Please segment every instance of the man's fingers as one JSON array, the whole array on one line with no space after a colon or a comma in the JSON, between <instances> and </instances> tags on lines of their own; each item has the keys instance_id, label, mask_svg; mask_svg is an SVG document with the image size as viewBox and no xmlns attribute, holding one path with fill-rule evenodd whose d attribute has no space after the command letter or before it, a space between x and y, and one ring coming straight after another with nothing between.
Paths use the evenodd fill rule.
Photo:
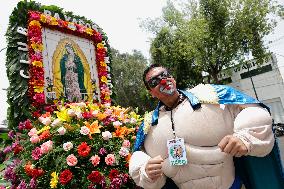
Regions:
<instances>
[{"instance_id":1,"label":"man's fingers","mask_svg":"<svg viewBox=\"0 0 284 189\"><path fill-rule=\"evenodd\" d=\"M229 141L223 150L223 152L230 154L234 147L234 143L233 143L230 141Z\"/></svg>"},{"instance_id":2,"label":"man's fingers","mask_svg":"<svg viewBox=\"0 0 284 189\"><path fill-rule=\"evenodd\" d=\"M225 151L224 150L229 141L229 136L225 136L219 143L218 145L221 150L221 151Z\"/></svg>"},{"instance_id":3,"label":"man's fingers","mask_svg":"<svg viewBox=\"0 0 284 189\"><path fill-rule=\"evenodd\" d=\"M149 164L148 168L149 172L151 170L159 170L163 167L162 166L161 164Z\"/></svg>"}]
</instances>

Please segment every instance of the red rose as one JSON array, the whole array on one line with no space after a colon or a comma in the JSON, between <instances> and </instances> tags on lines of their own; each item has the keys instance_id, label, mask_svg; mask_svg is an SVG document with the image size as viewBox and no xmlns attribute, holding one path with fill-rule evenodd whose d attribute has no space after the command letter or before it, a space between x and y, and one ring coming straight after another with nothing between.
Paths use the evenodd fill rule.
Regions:
<instances>
[{"instance_id":1,"label":"red rose","mask_svg":"<svg viewBox=\"0 0 284 189\"><path fill-rule=\"evenodd\" d=\"M111 181L115 178L117 178L119 175L119 171L114 169L112 169L109 174L109 177Z\"/></svg>"},{"instance_id":2,"label":"red rose","mask_svg":"<svg viewBox=\"0 0 284 189\"><path fill-rule=\"evenodd\" d=\"M91 174L88 175L87 179L94 183L100 183L101 182L103 178L99 171L92 171Z\"/></svg>"},{"instance_id":3,"label":"red rose","mask_svg":"<svg viewBox=\"0 0 284 189\"><path fill-rule=\"evenodd\" d=\"M23 147L19 144L18 144L14 147L13 152L14 150L14 155L15 155L22 151L23 149Z\"/></svg>"},{"instance_id":4,"label":"red rose","mask_svg":"<svg viewBox=\"0 0 284 189\"><path fill-rule=\"evenodd\" d=\"M87 144L86 142L82 142L78 147L78 154L83 157L84 157L88 156L91 150L91 149Z\"/></svg>"},{"instance_id":5,"label":"red rose","mask_svg":"<svg viewBox=\"0 0 284 189\"><path fill-rule=\"evenodd\" d=\"M68 169L63 171L60 173L59 179L61 184L65 185L72 180L73 176L72 172Z\"/></svg>"}]
</instances>

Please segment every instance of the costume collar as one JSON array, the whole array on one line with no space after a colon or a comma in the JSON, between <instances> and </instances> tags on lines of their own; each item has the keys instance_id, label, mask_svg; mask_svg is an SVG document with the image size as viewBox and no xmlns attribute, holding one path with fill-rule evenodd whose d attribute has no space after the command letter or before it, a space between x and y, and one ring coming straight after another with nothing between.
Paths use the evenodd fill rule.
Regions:
<instances>
[{"instance_id":1,"label":"costume collar","mask_svg":"<svg viewBox=\"0 0 284 189\"><path fill-rule=\"evenodd\" d=\"M180 90L178 88L178 92L182 93L187 99L190 103L193 109L194 110L195 110L201 107L200 103L197 97L192 94L192 93L188 91ZM161 101L159 101L157 106L153 112L152 117L152 126L157 125L158 123L159 112L160 108L163 104Z\"/></svg>"}]
</instances>

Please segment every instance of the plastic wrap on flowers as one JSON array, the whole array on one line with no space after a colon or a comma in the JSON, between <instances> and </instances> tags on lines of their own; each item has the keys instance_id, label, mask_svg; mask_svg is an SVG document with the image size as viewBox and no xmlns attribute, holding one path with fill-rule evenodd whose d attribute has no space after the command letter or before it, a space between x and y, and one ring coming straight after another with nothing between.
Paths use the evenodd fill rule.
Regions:
<instances>
[{"instance_id":1,"label":"plastic wrap on flowers","mask_svg":"<svg viewBox=\"0 0 284 189\"><path fill-rule=\"evenodd\" d=\"M118 106L112 106L90 103L72 103L66 104L62 103L45 107L43 112L37 111L34 118L20 123L17 129L17 132L11 131L9 136L14 140L13 144L5 148L5 154L13 154L13 158L17 158L21 160L8 167L5 172L5 179L11 182L13 187L30 188L136 188L135 184L128 174L128 163L130 156L130 149L135 139L135 132L141 121L141 117L134 112Z\"/></svg>"}]
</instances>

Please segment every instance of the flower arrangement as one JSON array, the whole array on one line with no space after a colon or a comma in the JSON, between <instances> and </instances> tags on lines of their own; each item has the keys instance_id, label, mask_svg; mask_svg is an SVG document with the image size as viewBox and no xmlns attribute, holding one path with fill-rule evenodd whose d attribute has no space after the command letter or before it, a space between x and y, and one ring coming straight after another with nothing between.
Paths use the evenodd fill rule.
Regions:
<instances>
[{"instance_id":1,"label":"flower arrangement","mask_svg":"<svg viewBox=\"0 0 284 189\"><path fill-rule=\"evenodd\" d=\"M9 131L9 137L13 139L12 145L6 147L3 151L4 154L13 154L14 162L5 169L4 174L4 178L12 183L12 188L29 188L33 189L40 188L86 188L90 189L95 188L136 188L135 184L128 174L128 163L130 156L130 149L135 139L135 132L141 121L141 117L133 111L117 106L110 106L109 104L87 103L65 103L61 102L52 105L46 106L43 112L34 114L34 118L22 122L18 125L17 132L13 131Z\"/></svg>"},{"instance_id":2,"label":"flower arrangement","mask_svg":"<svg viewBox=\"0 0 284 189\"><path fill-rule=\"evenodd\" d=\"M44 77L43 60L42 53L43 49L42 36L42 26L47 27L61 31L65 33L68 33L89 39L93 41L95 46L96 52L96 59L99 81L100 92L101 96L100 98L102 103L110 103L111 99L110 97L111 93L110 87L110 75L108 71L109 69L107 63L109 63L109 58L106 51L105 43L100 32L82 25L67 21L62 20L36 11L29 11L28 33L29 51L30 65L29 72L30 70L29 89L29 95L33 106L37 107L41 104L45 103L44 86Z\"/></svg>"}]
</instances>

